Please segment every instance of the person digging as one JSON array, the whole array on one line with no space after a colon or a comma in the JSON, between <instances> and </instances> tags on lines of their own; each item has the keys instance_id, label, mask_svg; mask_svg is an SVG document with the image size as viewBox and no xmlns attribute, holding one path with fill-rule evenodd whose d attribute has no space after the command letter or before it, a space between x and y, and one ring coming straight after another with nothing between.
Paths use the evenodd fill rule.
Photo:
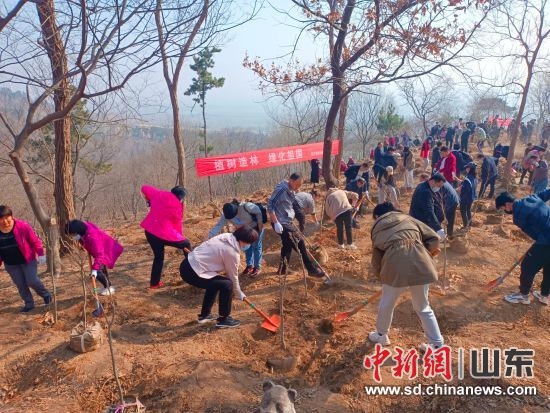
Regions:
<instances>
[{"instance_id":1,"label":"person digging","mask_svg":"<svg viewBox=\"0 0 550 413\"><path fill-rule=\"evenodd\" d=\"M376 324L376 330L369 333L368 337L369 341L386 346L390 344L388 334L392 321L394 309L398 299L405 291L410 290L413 307L421 321L424 332L428 340L428 344L421 344L421 350L426 351L428 347L438 348L445 343L440 331L437 320L428 300L429 285L438 279L437 272L432 257L439 253L439 242L440 238L436 232L427 225L394 208L391 203L387 202L375 207L373 211L374 223L371 232L371 236L373 248L371 262L374 275L382 281L382 295L379 306Z\"/></svg>"},{"instance_id":2,"label":"person digging","mask_svg":"<svg viewBox=\"0 0 550 413\"><path fill-rule=\"evenodd\" d=\"M521 265L519 292L510 294L503 297L507 302L515 304L521 303L526 305L530 304L529 292L530 292L537 272L542 268L543 276L539 291L533 291L533 295L542 305L548 305L550 290L550 208L546 203L550 198L550 188L518 200L512 195L506 192L497 196L494 203L497 209L513 215L513 223L535 241L526 253Z\"/></svg>"}]
</instances>

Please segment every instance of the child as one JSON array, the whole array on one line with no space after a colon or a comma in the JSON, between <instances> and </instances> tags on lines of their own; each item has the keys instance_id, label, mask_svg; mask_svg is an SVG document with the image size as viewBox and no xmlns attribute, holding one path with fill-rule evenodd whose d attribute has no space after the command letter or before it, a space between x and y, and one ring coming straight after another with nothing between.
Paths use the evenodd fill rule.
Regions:
<instances>
[{"instance_id":1,"label":"child","mask_svg":"<svg viewBox=\"0 0 550 413\"><path fill-rule=\"evenodd\" d=\"M471 212L471 208L473 203L476 198L476 188L477 184L476 177L476 164L472 162L468 163L464 169L466 176L462 183L460 193L460 210L464 228L468 228L471 224L472 215Z\"/></svg>"},{"instance_id":2,"label":"child","mask_svg":"<svg viewBox=\"0 0 550 413\"><path fill-rule=\"evenodd\" d=\"M67 225L66 232L86 250L93 259L90 275L100 281L104 288L98 292L102 295L112 295L115 291L109 280L107 269L112 269L116 261L123 251L123 247L114 239L91 222L85 222L78 220L71 220Z\"/></svg>"}]
</instances>

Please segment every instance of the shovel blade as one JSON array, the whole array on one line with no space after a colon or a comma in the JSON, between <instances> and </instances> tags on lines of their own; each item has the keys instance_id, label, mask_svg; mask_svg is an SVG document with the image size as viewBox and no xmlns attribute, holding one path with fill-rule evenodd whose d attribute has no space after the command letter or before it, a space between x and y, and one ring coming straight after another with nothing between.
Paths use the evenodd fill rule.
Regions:
<instances>
[{"instance_id":1,"label":"shovel blade","mask_svg":"<svg viewBox=\"0 0 550 413\"><path fill-rule=\"evenodd\" d=\"M349 311L347 312L340 313L335 315L334 320L336 322L341 322L345 320L350 317Z\"/></svg>"},{"instance_id":2,"label":"shovel blade","mask_svg":"<svg viewBox=\"0 0 550 413\"><path fill-rule=\"evenodd\" d=\"M271 332L276 333L278 329L278 327L272 324L268 321L264 321L261 325L262 328Z\"/></svg>"},{"instance_id":3,"label":"shovel blade","mask_svg":"<svg viewBox=\"0 0 550 413\"><path fill-rule=\"evenodd\" d=\"M498 278L491 281L483 286L483 289L486 291L490 291L497 287L499 285L503 283L503 279L502 277L498 277Z\"/></svg>"}]
</instances>

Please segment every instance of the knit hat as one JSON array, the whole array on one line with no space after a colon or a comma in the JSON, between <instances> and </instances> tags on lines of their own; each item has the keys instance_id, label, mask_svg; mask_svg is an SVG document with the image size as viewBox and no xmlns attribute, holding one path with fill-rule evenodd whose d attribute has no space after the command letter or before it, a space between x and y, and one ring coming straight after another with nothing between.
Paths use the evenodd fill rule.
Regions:
<instances>
[{"instance_id":1,"label":"knit hat","mask_svg":"<svg viewBox=\"0 0 550 413\"><path fill-rule=\"evenodd\" d=\"M85 223L83 221L79 220L72 220L67 224L66 229L66 233L69 234L77 234L82 236L86 234L87 227Z\"/></svg>"},{"instance_id":2,"label":"knit hat","mask_svg":"<svg viewBox=\"0 0 550 413\"><path fill-rule=\"evenodd\" d=\"M512 203L516 200L515 199L512 195L507 192L503 192L496 197L495 202L496 209L498 209L504 206L505 206L505 204L509 202Z\"/></svg>"},{"instance_id":3,"label":"knit hat","mask_svg":"<svg viewBox=\"0 0 550 413\"><path fill-rule=\"evenodd\" d=\"M234 203L225 203L222 208L223 214L226 219L232 219L237 215L238 209L238 205Z\"/></svg>"},{"instance_id":4,"label":"knit hat","mask_svg":"<svg viewBox=\"0 0 550 413\"><path fill-rule=\"evenodd\" d=\"M176 186L171 189L171 193L175 195L180 201L186 196L186 191L184 187L182 186Z\"/></svg>"}]
</instances>

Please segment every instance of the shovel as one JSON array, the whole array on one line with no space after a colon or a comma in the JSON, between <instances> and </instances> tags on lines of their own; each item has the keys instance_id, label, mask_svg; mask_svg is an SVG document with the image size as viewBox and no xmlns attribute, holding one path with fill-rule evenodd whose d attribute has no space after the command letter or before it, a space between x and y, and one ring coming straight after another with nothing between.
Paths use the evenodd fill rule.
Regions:
<instances>
[{"instance_id":1,"label":"shovel","mask_svg":"<svg viewBox=\"0 0 550 413\"><path fill-rule=\"evenodd\" d=\"M348 311L336 314L334 318L335 323L336 322L341 322L347 319L355 314L368 304L369 301L373 301L377 299L381 296L383 290L379 290L379 291L373 294L365 300L352 309Z\"/></svg>"},{"instance_id":2,"label":"shovel","mask_svg":"<svg viewBox=\"0 0 550 413\"><path fill-rule=\"evenodd\" d=\"M512 272L523 260L527 254L529 250L523 254L520 258L516 260L513 264L505 273L484 285L483 288L486 291L490 291L492 290L501 284L502 284L505 278L512 273Z\"/></svg>"},{"instance_id":3,"label":"shovel","mask_svg":"<svg viewBox=\"0 0 550 413\"><path fill-rule=\"evenodd\" d=\"M97 292L96 278L92 276L91 277L92 285L93 289L93 293L96 303L96 308L92 313L93 317L98 317L102 315L103 313L103 308L100 302ZM88 254L88 261L90 268L91 271L92 269L92 258L90 254Z\"/></svg>"},{"instance_id":4,"label":"shovel","mask_svg":"<svg viewBox=\"0 0 550 413\"><path fill-rule=\"evenodd\" d=\"M267 316L264 312L257 308L254 303L250 302L245 296L244 301L262 317L266 321L262 322L261 327L271 332L276 333L280 325L280 316L275 314L271 316Z\"/></svg>"},{"instance_id":5,"label":"shovel","mask_svg":"<svg viewBox=\"0 0 550 413\"><path fill-rule=\"evenodd\" d=\"M96 280L92 275L91 280L92 280L93 292L96 303L96 308L92 313L93 317L98 317L102 315L103 313L103 308L98 297L97 291Z\"/></svg>"}]
</instances>

